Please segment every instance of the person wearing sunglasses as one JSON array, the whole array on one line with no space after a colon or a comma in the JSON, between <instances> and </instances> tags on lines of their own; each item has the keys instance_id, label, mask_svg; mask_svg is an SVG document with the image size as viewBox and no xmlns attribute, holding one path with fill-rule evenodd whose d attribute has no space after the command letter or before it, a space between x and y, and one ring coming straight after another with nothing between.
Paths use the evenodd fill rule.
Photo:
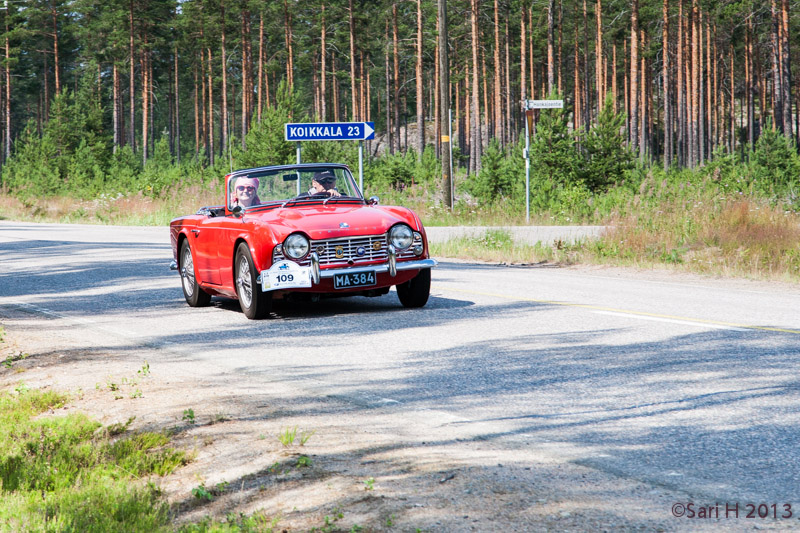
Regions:
<instances>
[{"instance_id":1,"label":"person wearing sunglasses","mask_svg":"<svg viewBox=\"0 0 800 533\"><path fill-rule=\"evenodd\" d=\"M317 194L321 195L325 194L331 197L337 197L342 195L336 188L336 176L330 171L316 172L312 180L312 185L308 192L309 195L313 195Z\"/></svg>"},{"instance_id":2,"label":"person wearing sunglasses","mask_svg":"<svg viewBox=\"0 0 800 533\"><path fill-rule=\"evenodd\" d=\"M258 196L258 192L259 182L258 178L251 178L247 176L242 176L237 179L234 185L234 189L232 195L232 206L240 205L245 208L255 205L259 205L261 202Z\"/></svg>"}]
</instances>

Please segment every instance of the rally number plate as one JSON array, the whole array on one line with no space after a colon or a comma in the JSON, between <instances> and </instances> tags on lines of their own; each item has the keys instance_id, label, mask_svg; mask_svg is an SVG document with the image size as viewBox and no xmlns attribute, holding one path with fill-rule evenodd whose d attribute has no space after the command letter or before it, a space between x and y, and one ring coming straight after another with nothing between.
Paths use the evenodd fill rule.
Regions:
<instances>
[{"instance_id":1,"label":"rally number plate","mask_svg":"<svg viewBox=\"0 0 800 533\"><path fill-rule=\"evenodd\" d=\"M333 277L335 289L344 289L356 287L370 286L376 284L376 275L374 271L367 272L336 274Z\"/></svg>"}]
</instances>

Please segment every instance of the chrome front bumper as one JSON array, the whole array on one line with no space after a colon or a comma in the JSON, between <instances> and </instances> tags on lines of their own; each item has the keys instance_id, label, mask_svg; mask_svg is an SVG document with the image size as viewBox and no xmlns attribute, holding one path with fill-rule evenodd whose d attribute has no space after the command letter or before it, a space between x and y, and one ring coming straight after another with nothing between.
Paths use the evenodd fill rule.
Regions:
<instances>
[{"instance_id":1,"label":"chrome front bumper","mask_svg":"<svg viewBox=\"0 0 800 533\"><path fill-rule=\"evenodd\" d=\"M312 285L318 285L321 279L333 278L336 274L351 273L374 272L377 274L384 273L389 273L392 278L399 271L418 270L437 267L438 263L435 259L430 259L396 262L396 257L393 250L390 250L388 263L357 267L344 267L324 269L320 269L318 256L314 251L310 256L311 260L311 277ZM256 282L261 285L262 275L267 273L264 271L258 275Z\"/></svg>"}]
</instances>

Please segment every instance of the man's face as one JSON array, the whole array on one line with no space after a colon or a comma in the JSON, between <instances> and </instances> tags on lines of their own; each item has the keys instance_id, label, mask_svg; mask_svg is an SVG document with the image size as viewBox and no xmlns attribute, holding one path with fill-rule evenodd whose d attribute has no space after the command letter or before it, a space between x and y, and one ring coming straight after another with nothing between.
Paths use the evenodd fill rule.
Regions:
<instances>
[{"instance_id":1,"label":"man's face","mask_svg":"<svg viewBox=\"0 0 800 533\"><path fill-rule=\"evenodd\" d=\"M335 187L336 183L336 178L332 176L322 176L322 177L315 179L313 184L316 190L320 192L323 192Z\"/></svg>"}]
</instances>

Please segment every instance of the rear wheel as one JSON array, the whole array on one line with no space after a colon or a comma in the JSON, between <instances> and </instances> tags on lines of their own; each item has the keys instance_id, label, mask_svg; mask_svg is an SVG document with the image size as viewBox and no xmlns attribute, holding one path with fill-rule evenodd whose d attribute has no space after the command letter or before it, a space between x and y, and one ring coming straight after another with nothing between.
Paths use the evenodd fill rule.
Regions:
<instances>
[{"instance_id":1,"label":"rear wheel","mask_svg":"<svg viewBox=\"0 0 800 533\"><path fill-rule=\"evenodd\" d=\"M210 305L211 295L205 292L198 284L195 271L192 254L188 239L185 239L182 243L179 256L180 261L179 270L181 276L183 293L188 304L192 307L202 307Z\"/></svg>"},{"instance_id":2,"label":"rear wheel","mask_svg":"<svg viewBox=\"0 0 800 533\"><path fill-rule=\"evenodd\" d=\"M236 289L241 308L246 317L250 319L258 319L265 318L271 310L272 298L271 293L263 292L256 281L257 273L247 244L241 243L237 249L234 266Z\"/></svg>"},{"instance_id":3,"label":"rear wheel","mask_svg":"<svg viewBox=\"0 0 800 533\"><path fill-rule=\"evenodd\" d=\"M430 291L431 273L430 269L422 269L415 277L408 281L396 286L398 296L401 303L404 307L411 308L416 308L423 307L427 302L429 297Z\"/></svg>"}]
</instances>

